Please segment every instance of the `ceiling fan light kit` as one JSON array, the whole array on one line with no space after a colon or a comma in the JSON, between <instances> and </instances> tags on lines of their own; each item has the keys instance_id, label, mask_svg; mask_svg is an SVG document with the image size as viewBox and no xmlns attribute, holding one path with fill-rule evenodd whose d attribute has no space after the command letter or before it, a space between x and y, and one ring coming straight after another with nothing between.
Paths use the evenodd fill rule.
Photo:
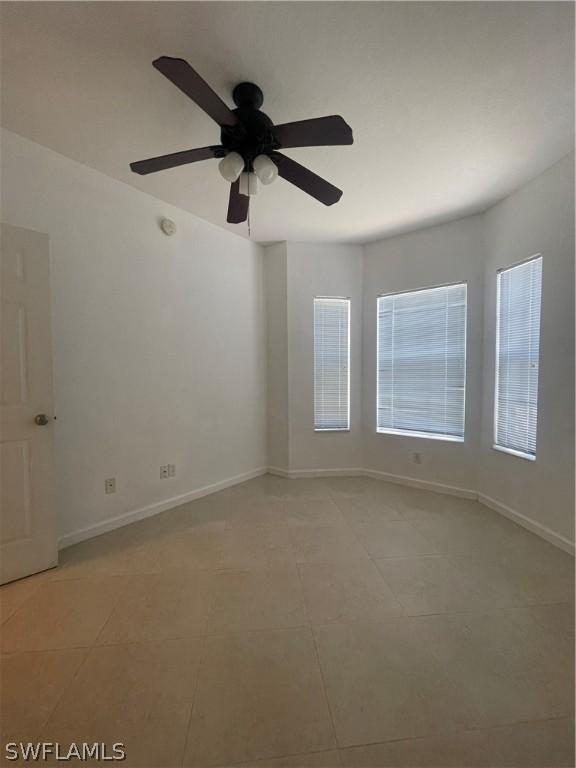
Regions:
<instances>
[{"instance_id":1,"label":"ceiling fan light kit","mask_svg":"<svg viewBox=\"0 0 576 768\"><path fill-rule=\"evenodd\" d=\"M253 169L260 182L264 185L268 185L275 181L278 176L278 166L267 155L261 154L256 157L253 162Z\"/></svg>"},{"instance_id":2,"label":"ceiling fan light kit","mask_svg":"<svg viewBox=\"0 0 576 768\"><path fill-rule=\"evenodd\" d=\"M231 184L227 218L228 223L241 223L248 218L249 197L257 193L258 180L264 185L270 184L279 176L326 205L334 205L341 197L343 191L277 150L310 146L348 145L353 143L352 130L342 117L336 115L277 125L260 109L263 103L263 93L257 85L245 81L235 86L232 96L237 108L232 111L185 60L163 56L153 62L153 66L189 97L219 125L221 130L221 144L164 155L129 164L133 172L143 175L211 158L220 158L219 173Z\"/></svg>"},{"instance_id":3,"label":"ceiling fan light kit","mask_svg":"<svg viewBox=\"0 0 576 768\"><path fill-rule=\"evenodd\" d=\"M219 163L219 171L223 178L231 183L237 180L244 169L245 165L244 158L237 152L229 152Z\"/></svg>"}]
</instances>

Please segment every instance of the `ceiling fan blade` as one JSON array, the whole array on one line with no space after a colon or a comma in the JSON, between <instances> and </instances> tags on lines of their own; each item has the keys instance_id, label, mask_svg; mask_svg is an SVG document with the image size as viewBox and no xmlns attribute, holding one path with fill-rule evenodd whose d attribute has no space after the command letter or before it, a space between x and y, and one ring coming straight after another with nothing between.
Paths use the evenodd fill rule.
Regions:
<instances>
[{"instance_id":1,"label":"ceiling fan blade","mask_svg":"<svg viewBox=\"0 0 576 768\"><path fill-rule=\"evenodd\" d=\"M227 217L227 223L240 223L246 221L248 215L249 203L249 196L241 195L239 191L239 179L231 184Z\"/></svg>"},{"instance_id":2,"label":"ceiling fan blade","mask_svg":"<svg viewBox=\"0 0 576 768\"><path fill-rule=\"evenodd\" d=\"M273 127L273 135L283 148L314 146L348 145L353 143L353 136L351 127L347 124L341 116L334 115L278 125Z\"/></svg>"},{"instance_id":3,"label":"ceiling fan blade","mask_svg":"<svg viewBox=\"0 0 576 768\"><path fill-rule=\"evenodd\" d=\"M138 174L143 175L175 167L216 157L224 156L225 150L220 146L210 146L206 147L182 151L131 163L130 167L132 171Z\"/></svg>"},{"instance_id":4,"label":"ceiling fan blade","mask_svg":"<svg viewBox=\"0 0 576 768\"><path fill-rule=\"evenodd\" d=\"M184 59L163 56L153 61L153 66L164 75L181 90L212 118L219 126L235 126L239 121L237 117L214 91Z\"/></svg>"},{"instance_id":5,"label":"ceiling fan blade","mask_svg":"<svg viewBox=\"0 0 576 768\"><path fill-rule=\"evenodd\" d=\"M339 201L343 193L342 191L321 177L298 163L292 159L278 152L273 152L270 156L277 166L279 175L305 192L326 205L329 206Z\"/></svg>"}]
</instances>

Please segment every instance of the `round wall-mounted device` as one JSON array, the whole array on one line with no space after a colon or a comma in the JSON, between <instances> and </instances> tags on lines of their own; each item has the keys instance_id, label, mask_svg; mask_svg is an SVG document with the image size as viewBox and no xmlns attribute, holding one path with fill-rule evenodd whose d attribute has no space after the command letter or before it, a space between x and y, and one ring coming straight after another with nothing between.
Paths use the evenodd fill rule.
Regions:
<instances>
[{"instance_id":1,"label":"round wall-mounted device","mask_svg":"<svg viewBox=\"0 0 576 768\"><path fill-rule=\"evenodd\" d=\"M177 229L175 222L169 219L165 218L161 220L161 229L167 236L171 236L175 234Z\"/></svg>"}]
</instances>

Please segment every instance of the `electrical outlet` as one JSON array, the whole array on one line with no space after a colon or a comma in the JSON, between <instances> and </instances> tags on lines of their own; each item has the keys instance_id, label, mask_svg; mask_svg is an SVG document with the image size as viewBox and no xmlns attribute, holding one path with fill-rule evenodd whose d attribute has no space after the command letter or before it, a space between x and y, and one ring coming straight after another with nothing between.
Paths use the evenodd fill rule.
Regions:
<instances>
[{"instance_id":1,"label":"electrical outlet","mask_svg":"<svg viewBox=\"0 0 576 768\"><path fill-rule=\"evenodd\" d=\"M107 494L111 494L116 492L116 479L114 478L109 478L105 480L105 493Z\"/></svg>"},{"instance_id":2,"label":"electrical outlet","mask_svg":"<svg viewBox=\"0 0 576 768\"><path fill-rule=\"evenodd\" d=\"M165 479L169 477L169 469L168 465L161 465L160 468L160 479Z\"/></svg>"},{"instance_id":3,"label":"electrical outlet","mask_svg":"<svg viewBox=\"0 0 576 768\"><path fill-rule=\"evenodd\" d=\"M418 452L414 452L413 455L413 463L417 464L421 464L422 462L422 460L421 453Z\"/></svg>"},{"instance_id":4,"label":"electrical outlet","mask_svg":"<svg viewBox=\"0 0 576 768\"><path fill-rule=\"evenodd\" d=\"M176 474L176 465L174 464L168 464L168 476L170 477L174 477Z\"/></svg>"}]
</instances>

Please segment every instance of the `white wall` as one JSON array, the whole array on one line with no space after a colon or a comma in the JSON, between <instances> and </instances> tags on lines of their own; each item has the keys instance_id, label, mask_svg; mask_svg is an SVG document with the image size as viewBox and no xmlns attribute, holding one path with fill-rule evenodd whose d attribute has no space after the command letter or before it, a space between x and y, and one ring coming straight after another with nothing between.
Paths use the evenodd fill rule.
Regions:
<instances>
[{"instance_id":1,"label":"white wall","mask_svg":"<svg viewBox=\"0 0 576 768\"><path fill-rule=\"evenodd\" d=\"M288 402L284 399L284 438L288 432L288 464L284 468L294 470L365 468L383 473L480 493L505 513L527 520L528 526L560 544L574 541L574 158L570 155L488 212L360 247L352 246L289 244L283 246L282 291L281 303L277 294L271 304L280 308L288 341L287 371ZM464 443L377 434L375 426L376 391L376 299L380 293L414 289L457 281L468 282L466 427ZM493 450L493 417L496 269L539 252L544 258L537 460L531 462ZM314 295L348 295L352 297L352 433L316 434L313 430L313 366L312 301ZM415 452L421 455L421 464L414 463Z\"/></svg>"},{"instance_id":2,"label":"white wall","mask_svg":"<svg viewBox=\"0 0 576 768\"><path fill-rule=\"evenodd\" d=\"M57 421L55 428L60 535L66 535L114 517L266 466L266 371L264 282L260 247L16 135L3 134L3 218L6 222L46 233L50 235L55 386ZM179 233L169 239L159 230L158 220L166 215L176 221ZM160 481L159 464L176 463L177 477ZM117 477L117 494L104 495L104 478Z\"/></svg>"},{"instance_id":3,"label":"white wall","mask_svg":"<svg viewBox=\"0 0 576 768\"><path fill-rule=\"evenodd\" d=\"M485 217L487 241L484 338L485 343L483 388L482 443L479 482L480 492L569 540L574 541L574 156L568 156L488 212ZM538 253L542 254L543 260L537 446L536 461L532 462L493 450L494 365L496 302L496 270Z\"/></svg>"},{"instance_id":4,"label":"white wall","mask_svg":"<svg viewBox=\"0 0 576 768\"><path fill-rule=\"evenodd\" d=\"M3 139L3 220L51 235L53 323L57 421L56 438L61 536L268 465L294 471L361 467L479 492L568 540L573 540L574 392L574 308L573 157L564 160L487 213L364 246L278 244L264 249L8 132ZM468 281L468 340L466 435L464 444L375 434L376 296L383 292L412 289L460 280ZM544 256L538 447L536 463L492 451L495 270L537 252ZM313 431L313 298L318 294L352 297L351 433L319 434ZM174 218L180 231L169 239L157 227L161 216ZM177 463L177 478L159 481L159 464ZM103 479L117 476L118 493L104 496ZM422 455L422 464L412 463L414 451Z\"/></svg>"},{"instance_id":5,"label":"white wall","mask_svg":"<svg viewBox=\"0 0 576 768\"><path fill-rule=\"evenodd\" d=\"M287 243L288 293L288 361L289 383L289 466L291 470L310 469L353 468L361 466L362 451L361 398L362 383L361 379L362 254L361 246L302 244ZM350 364L351 398L350 410L351 424L350 432L314 432L313 363L313 300L315 296L332 296L351 298L351 355Z\"/></svg>"},{"instance_id":6,"label":"white wall","mask_svg":"<svg viewBox=\"0 0 576 768\"><path fill-rule=\"evenodd\" d=\"M266 248L264 257L266 286L268 386L267 411L268 466L285 470L289 468L289 418L288 393L289 389L288 372L288 338L287 243L278 243Z\"/></svg>"},{"instance_id":7,"label":"white wall","mask_svg":"<svg viewBox=\"0 0 576 768\"><path fill-rule=\"evenodd\" d=\"M268 446L270 467L293 472L340 468L356 468L361 466L362 449L361 402L361 318L362 294L362 246L325 245L294 243L280 243L266 248L265 265L268 300L268 363L269 367L268 390ZM349 432L314 432L313 301L316 296L338 296L351 298L351 428Z\"/></svg>"},{"instance_id":8,"label":"white wall","mask_svg":"<svg viewBox=\"0 0 576 768\"><path fill-rule=\"evenodd\" d=\"M482 313L484 237L482 216L473 216L461 220L378 242L366 246L364 266L363 363L364 385L364 466L378 471L474 491L477 483L477 462L479 446L482 344ZM466 399L465 439L462 443L376 433L376 304L378 295L387 292L410 290L465 280L468 284ZM420 452L422 463L418 465L413 462L413 452Z\"/></svg>"}]
</instances>

